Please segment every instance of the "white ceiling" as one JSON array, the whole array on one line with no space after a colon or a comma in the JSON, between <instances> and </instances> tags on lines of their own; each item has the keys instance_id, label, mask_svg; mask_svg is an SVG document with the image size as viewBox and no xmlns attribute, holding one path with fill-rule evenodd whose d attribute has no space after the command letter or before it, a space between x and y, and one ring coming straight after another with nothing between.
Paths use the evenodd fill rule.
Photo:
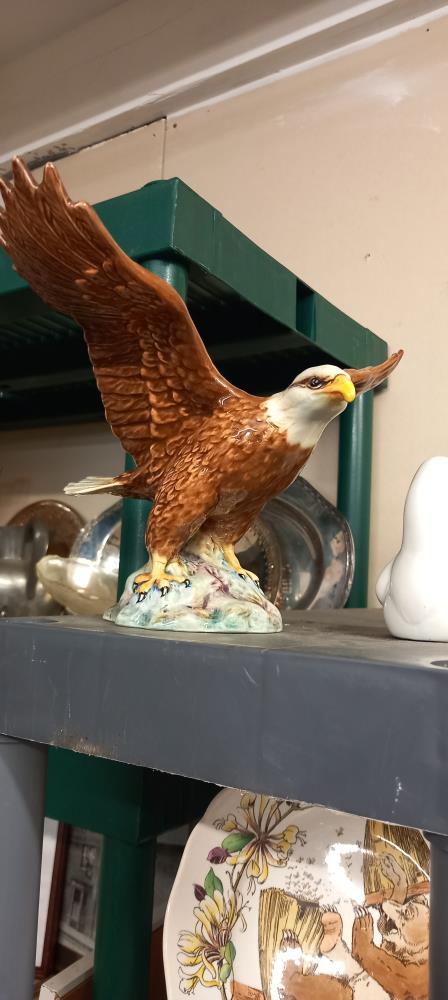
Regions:
<instances>
[{"instance_id":1,"label":"white ceiling","mask_svg":"<svg viewBox=\"0 0 448 1000\"><path fill-rule=\"evenodd\" d=\"M224 97L228 92L261 84L269 78L321 60L332 54L394 32L419 19L448 12L448 4L437 0L238 0L102 0L10 0L2 10L2 30L0 38L0 92L3 98L0 125L0 170L8 170L11 153L18 152L33 161L67 153L169 114L178 114L195 105Z\"/></svg>"},{"instance_id":2,"label":"white ceiling","mask_svg":"<svg viewBox=\"0 0 448 1000\"><path fill-rule=\"evenodd\" d=\"M2 5L2 22L0 38L0 61L3 67L14 60L82 25L93 17L119 5L122 0L47 0L13 0Z\"/></svg>"}]
</instances>

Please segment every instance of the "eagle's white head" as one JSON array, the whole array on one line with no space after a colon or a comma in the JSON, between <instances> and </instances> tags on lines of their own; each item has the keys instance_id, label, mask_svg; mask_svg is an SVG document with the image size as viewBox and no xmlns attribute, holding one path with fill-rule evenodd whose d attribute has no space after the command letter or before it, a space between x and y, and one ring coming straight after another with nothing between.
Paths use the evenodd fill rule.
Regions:
<instances>
[{"instance_id":1,"label":"eagle's white head","mask_svg":"<svg viewBox=\"0 0 448 1000\"><path fill-rule=\"evenodd\" d=\"M355 399L356 391L350 374L337 366L329 365L323 365L307 369L298 375L287 389L272 396L265 403L269 421L285 433L289 445L301 444L305 449L314 447L328 423L346 409L347 405Z\"/></svg>"}]
</instances>

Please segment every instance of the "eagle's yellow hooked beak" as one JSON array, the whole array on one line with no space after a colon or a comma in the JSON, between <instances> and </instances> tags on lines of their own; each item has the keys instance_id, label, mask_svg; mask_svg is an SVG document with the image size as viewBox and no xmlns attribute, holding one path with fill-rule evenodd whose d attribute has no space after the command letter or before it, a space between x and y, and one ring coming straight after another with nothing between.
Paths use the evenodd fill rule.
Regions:
<instances>
[{"instance_id":1,"label":"eagle's yellow hooked beak","mask_svg":"<svg viewBox=\"0 0 448 1000\"><path fill-rule=\"evenodd\" d=\"M350 403L355 399L356 395L355 387L349 375L339 374L322 390L330 396L335 395L342 396L345 402Z\"/></svg>"}]
</instances>

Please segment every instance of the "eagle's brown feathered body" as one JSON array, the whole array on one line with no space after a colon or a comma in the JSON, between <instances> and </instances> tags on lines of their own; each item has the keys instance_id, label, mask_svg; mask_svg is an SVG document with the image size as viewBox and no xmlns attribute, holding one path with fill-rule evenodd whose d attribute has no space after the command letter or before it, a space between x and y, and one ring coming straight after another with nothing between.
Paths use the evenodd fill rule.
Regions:
<instances>
[{"instance_id":1,"label":"eagle's brown feathered body","mask_svg":"<svg viewBox=\"0 0 448 1000\"><path fill-rule=\"evenodd\" d=\"M223 544L234 545L249 527L268 499L279 494L292 483L309 456L311 449L288 445L284 434L268 423L260 400L242 400L228 399L211 417L205 418L192 436L186 440L173 462L167 467L158 491L156 501L149 524L148 545L151 551L160 551L162 538L170 537L172 552L179 551L191 535L199 530ZM189 536L184 538L185 525Z\"/></svg>"},{"instance_id":2,"label":"eagle's brown feathered body","mask_svg":"<svg viewBox=\"0 0 448 1000\"><path fill-rule=\"evenodd\" d=\"M114 241L90 205L71 202L53 165L46 165L42 182L37 185L20 160L15 160L13 186L0 181L5 210L0 211L0 239L18 271L48 305L72 317L83 327L91 360L109 424L137 465L135 471L105 482L101 490L125 496L154 498L155 502L146 537L150 551L165 565L200 528L224 546L237 542L267 500L285 489L296 477L312 449L299 442L290 443L285 432L268 419L264 399L246 393L227 382L214 367L182 299L166 282L131 260ZM376 385L398 361L364 371L364 380ZM381 378L367 374L381 370Z\"/></svg>"}]
</instances>

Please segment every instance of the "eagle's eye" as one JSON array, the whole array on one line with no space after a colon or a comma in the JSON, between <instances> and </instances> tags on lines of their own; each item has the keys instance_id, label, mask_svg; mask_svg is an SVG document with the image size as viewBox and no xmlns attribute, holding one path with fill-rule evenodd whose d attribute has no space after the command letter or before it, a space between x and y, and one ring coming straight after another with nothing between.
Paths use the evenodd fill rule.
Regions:
<instances>
[{"instance_id":1,"label":"eagle's eye","mask_svg":"<svg viewBox=\"0 0 448 1000\"><path fill-rule=\"evenodd\" d=\"M323 385L323 381L318 377L316 376L312 376L308 382L308 386L313 389L317 389L321 387Z\"/></svg>"}]
</instances>

